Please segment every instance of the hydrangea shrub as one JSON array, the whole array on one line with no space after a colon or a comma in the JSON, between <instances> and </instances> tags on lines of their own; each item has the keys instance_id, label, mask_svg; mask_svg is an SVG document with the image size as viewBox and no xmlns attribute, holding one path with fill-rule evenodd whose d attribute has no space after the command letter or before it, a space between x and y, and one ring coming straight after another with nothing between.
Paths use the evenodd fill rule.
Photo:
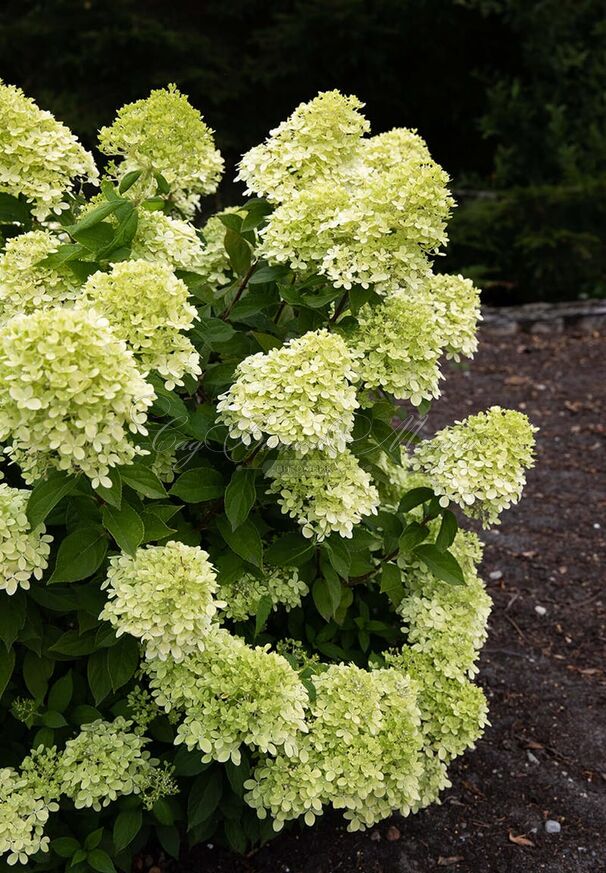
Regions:
<instances>
[{"instance_id":1,"label":"hydrangea shrub","mask_svg":"<svg viewBox=\"0 0 606 873\"><path fill-rule=\"evenodd\" d=\"M238 173L250 196L239 205L198 221L201 198L215 191L224 165L204 118L173 85L121 109L114 123L100 131L99 149L112 160L100 172L70 132L16 89L0 83L0 216L3 244L0 259L0 656L0 869L129 871L134 854L155 839L170 856L211 836L241 852L297 820L310 826L329 805L342 812L351 830L369 827L396 811L406 815L436 801L448 781L447 764L476 742L487 722L487 702L474 680L491 604L478 570L483 548L477 533L460 527L466 516L491 526L519 498L533 457L534 429L523 414L494 407L421 440L417 431L440 389L442 360L474 355L480 295L469 279L433 273L452 205L446 177L416 132L398 129L372 137L359 100L330 91L301 106L262 143L243 156Z\"/></svg>"}]
</instances>

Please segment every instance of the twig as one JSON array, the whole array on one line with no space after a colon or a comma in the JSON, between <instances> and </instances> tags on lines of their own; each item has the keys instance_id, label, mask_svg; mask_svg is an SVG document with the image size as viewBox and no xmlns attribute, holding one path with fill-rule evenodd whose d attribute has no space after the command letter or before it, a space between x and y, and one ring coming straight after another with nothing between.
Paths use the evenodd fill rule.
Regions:
<instances>
[{"instance_id":1,"label":"twig","mask_svg":"<svg viewBox=\"0 0 606 873\"><path fill-rule=\"evenodd\" d=\"M256 262L253 262L248 269L241 282L233 299L227 308L220 317L223 320L227 320L237 302L239 301L247 285L257 266Z\"/></svg>"}]
</instances>

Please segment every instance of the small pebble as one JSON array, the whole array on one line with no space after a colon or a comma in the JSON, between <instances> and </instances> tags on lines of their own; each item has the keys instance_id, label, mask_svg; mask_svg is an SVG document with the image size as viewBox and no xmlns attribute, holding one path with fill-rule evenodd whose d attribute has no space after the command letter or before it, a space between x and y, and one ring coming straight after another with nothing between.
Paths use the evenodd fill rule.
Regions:
<instances>
[{"instance_id":1,"label":"small pebble","mask_svg":"<svg viewBox=\"0 0 606 873\"><path fill-rule=\"evenodd\" d=\"M544 825L546 833L551 834L556 834L561 832L561 826L559 822L554 820L547 820Z\"/></svg>"},{"instance_id":2,"label":"small pebble","mask_svg":"<svg viewBox=\"0 0 606 873\"><path fill-rule=\"evenodd\" d=\"M535 611L537 615L541 616L545 616L547 612L547 610L544 606L540 605L536 605L535 607Z\"/></svg>"},{"instance_id":3,"label":"small pebble","mask_svg":"<svg viewBox=\"0 0 606 873\"><path fill-rule=\"evenodd\" d=\"M538 758L534 755L532 751L528 750L527 751L527 757L529 762L533 764L539 764L540 762Z\"/></svg>"},{"instance_id":4,"label":"small pebble","mask_svg":"<svg viewBox=\"0 0 606 873\"><path fill-rule=\"evenodd\" d=\"M401 838L401 834L398 828L394 826L390 826L387 830L386 835L386 839L389 841L397 841Z\"/></svg>"},{"instance_id":5,"label":"small pebble","mask_svg":"<svg viewBox=\"0 0 606 873\"><path fill-rule=\"evenodd\" d=\"M497 570L489 573L489 578L494 581L498 581L499 580L503 577L503 573L499 570Z\"/></svg>"},{"instance_id":6,"label":"small pebble","mask_svg":"<svg viewBox=\"0 0 606 873\"><path fill-rule=\"evenodd\" d=\"M375 842L379 842L381 839L381 835L379 831L375 830L371 833L370 837L371 841Z\"/></svg>"}]
</instances>

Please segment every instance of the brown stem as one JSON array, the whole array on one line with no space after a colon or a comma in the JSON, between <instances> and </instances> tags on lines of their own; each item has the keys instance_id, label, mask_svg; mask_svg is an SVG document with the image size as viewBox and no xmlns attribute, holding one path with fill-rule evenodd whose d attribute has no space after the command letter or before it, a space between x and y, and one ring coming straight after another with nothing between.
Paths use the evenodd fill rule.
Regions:
<instances>
[{"instance_id":1,"label":"brown stem","mask_svg":"<svg viewBox=\"0 0 606 873\"><path fill-rule=\"evenodd\" d=\"M257 266L256 262L252 262L241 282L233 299L227 308L220 317L223 320L227 320L237 302L239 301L247 285Z\"/></svg>"},{"instance_id":2,"label":"brown stem","mask_svg":"<svg viewBox=\"0 0 606 873\"><path fill-rule=\"evenodd\" d=\"M338 303L333 314L329 320L329 323L335 323L339 317L342 313L348 301L348 293L349 292L345 291Z\"/></svg>"}]
</instances>

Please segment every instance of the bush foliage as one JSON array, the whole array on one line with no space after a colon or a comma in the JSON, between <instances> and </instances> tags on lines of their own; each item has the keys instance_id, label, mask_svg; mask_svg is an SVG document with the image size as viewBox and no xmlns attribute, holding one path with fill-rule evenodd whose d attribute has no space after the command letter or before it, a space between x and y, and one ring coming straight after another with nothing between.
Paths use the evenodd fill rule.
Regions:
<instances>
[{"instance_id":1,"label":"bush foliage","mask_svg":"<svg viewBox=\"0 0 606 873\"><path fill-rule=\"evenodd\" d=\"M100 180L91 158L72 135L13 87L1 85L0 114L7 120L0 166L0 216L8 242L0 258L0 432L5 456L0 494L0 785L0 865L27 864L29 870L129 870L134 853L154 837L170 855L213 835L240 852L299 818L311 825L327 805L342 810L352 830L369 826L397 810L406 815L434 801L448 781L447 764L475 742L486 722L486 700L473 680L491 603L477 571L483 549L476 533L459 529L461 513L491 524L521 495L525 470L533 464L533 428L523 414L494 407L421 442L415 416L403 422L402 400L424 415L440 391L440 359L474 355L478 289L460 276L434 276L431 263L444 241L452 202L445 175L414 131L398 130L370 138L359 100L330 91L301 106L239 165L250 196L240 206L212 216L200 231L191 220L200 202L217 184L222 164L210 127L174 86L124 107L100 136L100 147L112 159Z\"/></svg>"}]
</instances>

